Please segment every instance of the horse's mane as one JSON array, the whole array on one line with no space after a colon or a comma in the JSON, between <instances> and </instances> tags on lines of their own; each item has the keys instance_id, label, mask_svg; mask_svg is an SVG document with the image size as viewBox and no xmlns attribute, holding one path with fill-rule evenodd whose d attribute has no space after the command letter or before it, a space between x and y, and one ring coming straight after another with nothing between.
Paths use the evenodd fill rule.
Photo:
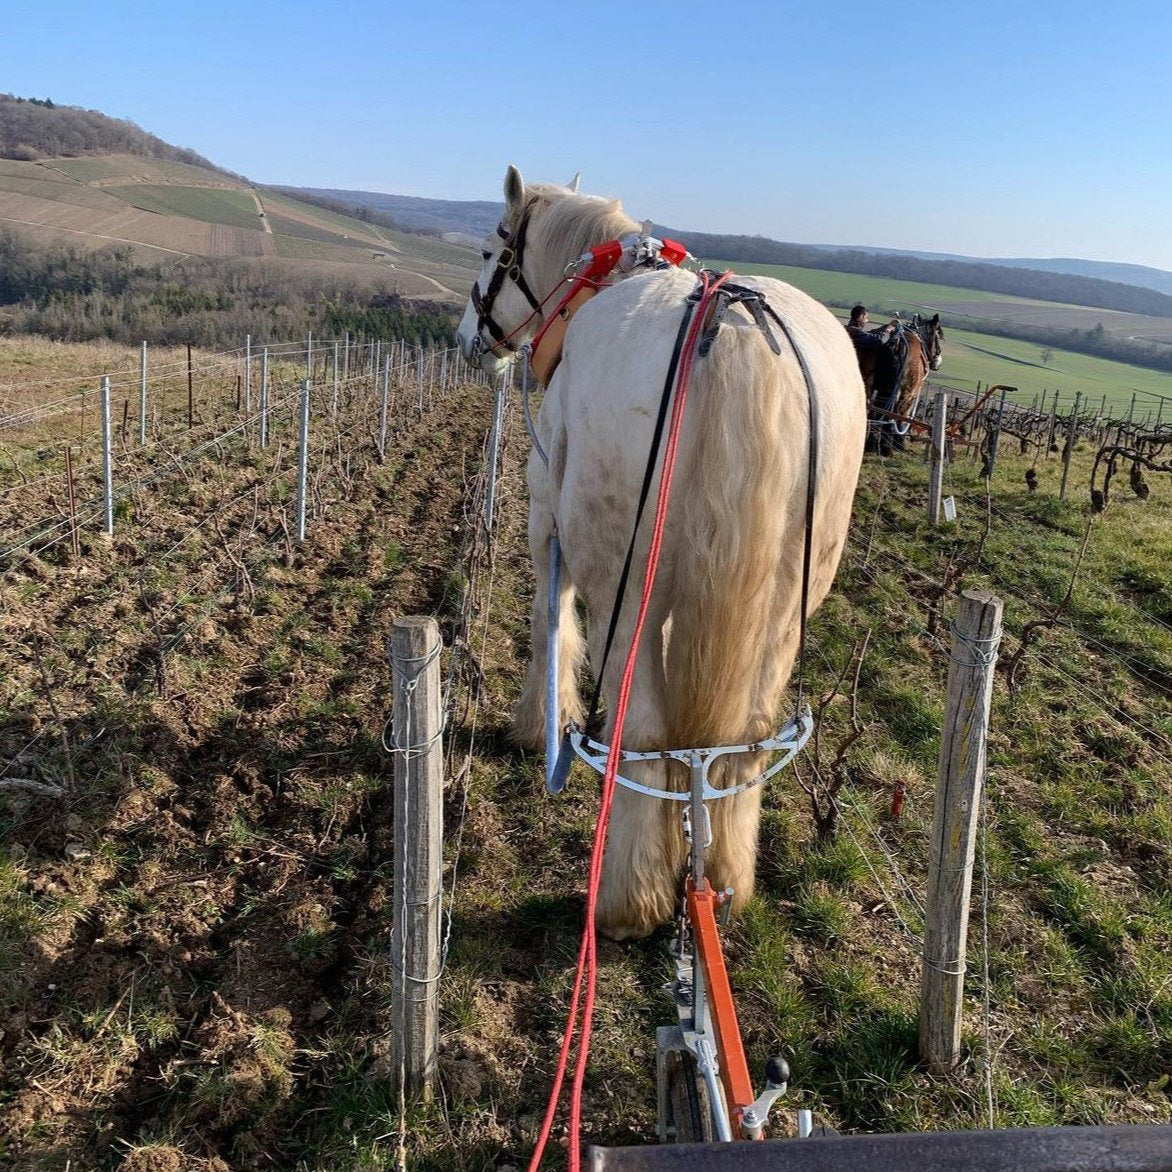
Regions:
<instances>
[{"instance_id":1,"label":"horse's mane","mask_svg":"<svg viewBox=\"0 0 1172 1172\"><path fill-rule=\"evenodd\" d=\"M527 194L540 200L550 208L534 225L534 236L540 244L542 256L558 266L559 271L564 264L601 242L622 237L638 229L639 225L622 210L621 201L574 193L563 187L545 184L532 184L527 187Z\"/></svg>"}]
</instances>

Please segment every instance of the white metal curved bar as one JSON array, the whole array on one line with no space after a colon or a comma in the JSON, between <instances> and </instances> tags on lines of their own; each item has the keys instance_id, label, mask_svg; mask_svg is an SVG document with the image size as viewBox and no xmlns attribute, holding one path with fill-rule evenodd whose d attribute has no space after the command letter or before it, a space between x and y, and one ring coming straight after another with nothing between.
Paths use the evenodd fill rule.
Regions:
<instances>
[{"instance_id":1,"label":"white metal curved bar","mask_svg":"<svg viewBox=\"0 0 1172 1172\"><path fill-rule=\"evenodd\" d=\"M752 743L729 746L674 750L636 751L620 750L620 760L624 762L672 759L691 765L697 762L701 765L703 778L702 801L729 797L765 782L789 764L809 739L813 729L813 717L808 705L797 718L787 723L773 737ZM779 751L783 754L766 772L737 786L718 788L709 784L708 775L712 763L724 754ZM598 772L604 774L610 747L586 736L580 728L571 724L569 731L570 741L577 755ZM670 791L640 784L620 774L616 778L617 783L635 792L661 799L684 802L692 799L689 791Z\"/></svg>"}]
</instances>

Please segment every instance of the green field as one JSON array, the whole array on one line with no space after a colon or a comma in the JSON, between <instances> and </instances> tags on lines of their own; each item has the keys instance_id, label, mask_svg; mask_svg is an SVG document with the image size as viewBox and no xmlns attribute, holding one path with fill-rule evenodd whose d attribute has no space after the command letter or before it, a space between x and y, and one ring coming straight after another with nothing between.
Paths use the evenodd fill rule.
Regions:
<instances>
[{"instance_id":1,"label":"green field","mask_svg":"<svg viewBox=\"0 0 1172 1172\"><path fill-rule=\"evenodd\" d=\"M1083 400L1097 407L1105 394L1108 413L1127 413L1133 393L1137 393L1136 418L1142 418L1146 410L1156 411L1157 397L1172 398L1172 375L1059 349L1050 350L1050 361L1043 363L1041 356L1046 349L1038 344L967 331L946 330L942 368L930 376L933 383L970 391L996 382L1019 388L1013 399L1024 404L1043 391L1060 391L1063 402L1069 402L1076 391L1082 393ZM1172 416L1166 407L1163 418Z\"/></svg>"},{"instance_id":2,"label":"green field","mask_svg":"<svg viewBox=\"0 0 1172 1172\"><path fill-rule=\"evenodd\" d=\"M260 228L261 224L253 197L248 193L238 189L137 184L106 189L134 206L150 211L171 215L177 215L205 222L254 229Z\"/></svg>"},{"instance_id":3,"label":"green field","mask_svg":"<svg viewBox=\"0 0 1172 1172\"><path fill-rule=\"evenodd\" d=\"M321 260L355 264L380 264L372 255L373 248L359 241L348 243L340 239L314 239L299 235L287 235L281 232L274 232L273 240L277 256L288 259Z\"/></svg>"},{"instance_id":4,"label":"green field","mask_svg":"<svg viewBox=\"0 0 1172 1172\"><path fill-rule=\"evenodd\" d=\"M350 236L345 238L337 230L317 223L308 223L268 211L266 214L272 230L275 234L325 242L348 247L359 245L372 248L377 247L364 240L359 241Z\"/></svg>"}]
</instances>

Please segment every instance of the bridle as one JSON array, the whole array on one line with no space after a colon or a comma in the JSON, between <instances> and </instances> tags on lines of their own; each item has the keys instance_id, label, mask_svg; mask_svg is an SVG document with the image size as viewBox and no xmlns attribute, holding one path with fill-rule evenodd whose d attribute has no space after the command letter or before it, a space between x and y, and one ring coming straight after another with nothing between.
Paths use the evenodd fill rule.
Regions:
<instances>
[{"instance_id":1,"label":"bridle","mask_svg":"<svg viewBox=\"0 0 1172 1172\"><path fill-rule=\"evenodd\" d=\"M485 291L481 293L478 279L472 287L470 299L477 312L477 332L472 344L472 362L485 347L496 357L504 358L499 347L514 353L519 347L511 340L534 316L542 314L542 304L533 293L522 270L526 237L533 209L538 201L534 198L526 204L516 227L510 234L501 222L495 231L505 242L497 258L497 263ZM533 312L517 327L508 334L492 316L492 308L506 281L511 280L526 298ZM486 342L483 331L487 328L495 341L491 344Z\"/></svg>"}]
</instances>

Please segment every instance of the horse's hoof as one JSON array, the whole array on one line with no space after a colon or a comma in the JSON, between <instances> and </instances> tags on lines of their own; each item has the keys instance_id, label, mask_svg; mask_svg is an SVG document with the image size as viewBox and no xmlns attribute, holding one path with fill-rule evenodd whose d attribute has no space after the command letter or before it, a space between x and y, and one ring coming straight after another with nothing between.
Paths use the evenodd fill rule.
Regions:
<instances>
[{"instance_id":1,"label":"horse's hoof","mask_svg":"<svg viewBox=\"0 0 1172 1172\"><path fill-rule=\"evenodd\" d=\"M596 924L599 934L611 941L620 942L643 939L651 934L655 926L647 926L627 924L604 923L599 920Z\"/></svg>"}]
</instances>

